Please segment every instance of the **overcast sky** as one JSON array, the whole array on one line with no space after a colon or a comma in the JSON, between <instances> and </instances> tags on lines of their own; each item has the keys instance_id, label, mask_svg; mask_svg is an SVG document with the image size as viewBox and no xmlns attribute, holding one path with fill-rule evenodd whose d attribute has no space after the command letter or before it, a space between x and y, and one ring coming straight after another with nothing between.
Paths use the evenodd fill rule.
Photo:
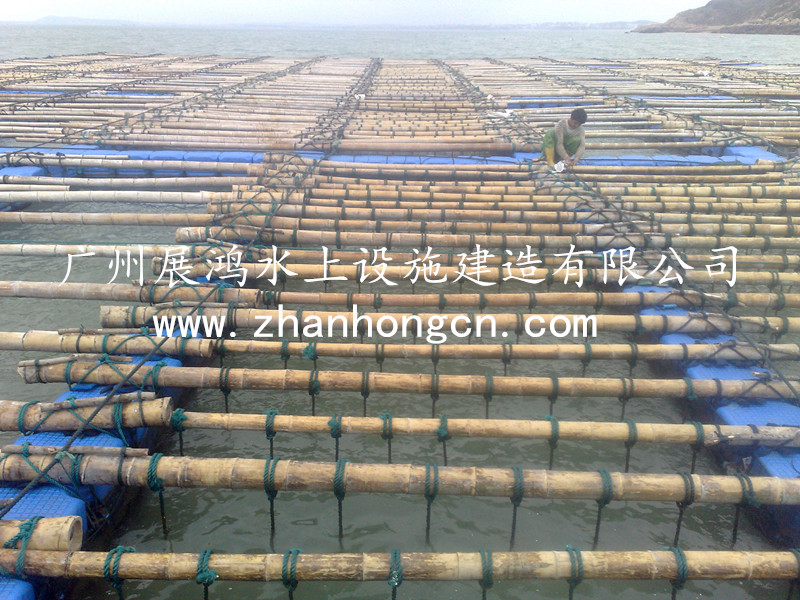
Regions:
<instances>
[{"instance_id":1,"label":"overcast sky","mask_svg":"<svg viewBox=\"0 0 800 600\"><path fill-rule=\"evenodd\" d=\"M29 0L17 1L3 0L0 21L31 21L47 16L75 17L189 25L262 24L373 25L425 26L430 25L493 25L575 21L580 22L599 22L644 20L663 21L684 10L704 5L708 0L500 0L490 1L468 0L154 0L115 1L111 0L82 0L75 2L60 0Z\"/></svg>"}]
</instances>

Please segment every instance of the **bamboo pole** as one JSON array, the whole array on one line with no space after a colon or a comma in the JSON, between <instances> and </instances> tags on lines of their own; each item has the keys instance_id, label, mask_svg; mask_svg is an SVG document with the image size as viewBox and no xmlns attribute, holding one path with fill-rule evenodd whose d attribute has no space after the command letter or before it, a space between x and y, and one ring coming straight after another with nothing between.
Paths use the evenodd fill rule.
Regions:
<instances>
[{"instance_id":1,"label":"bamboo pole","mask_svg":"<svg viewBox=\"0 0 800 600\"><path fill-rule=\"evenodd\" d=\"M19 367L17 371L26 383L79 382L115 384L127 376L132 384L153 386L216 389L224 386L230 389L310 390L312 385L320 391L359 391L367 389L373 392L424 394L430 393L483 395L489 399L493 395L628 398L689 398L694 394L699 397L786 399L796 397L792 389L783 382L751 380L736 380L593 378L439 375L399 373L333 371L260 370L256 369L197 367L142 367L135 373L130 372L136 367L123 364L110 366L98 363L73 362L66 365L35 366Z\"/></svg>"},{"instance_id":2,"label":"bamboo pole","mask_svg":"<svg viewBox=\"0 0 800 600\"><path fill-rule=\"evenodd\" d=\"M26 224L73 225L109 225L132 226L199 226L208 224L211 219L208 215L187 213L179 214L117 213L65 213L49 212L45 213L25 212L0 212L0 223Z\"/></svg>"},{"instance_id":3,"label":"bamboo pole","mask_svg":"<svg viewBox=\"0 0 800 600\"><path fill-rule=\"evenodd\" d=\"M754 552L726 551L685 551L688 580L795 580L798 575L797 559L790 551ZM659 580L675 580L681 576L673 551L581 551L584 579ZM387 553L357 553L323 554L300 553L296 557L295 580L301 581L385 581L390 577L391 555ZM453 553L400 553L403 581L480 581L484 578L483 560L478 552ZM575 576L570 555L567 551L534 551L530 552L491 552L493 580L566 580ZM178 580L195 581L199 554L134 552L121 554L117 572L120 579ZM25 554L24 573L31 575L67 579L104 577L104 566L109 555L105 552L61 552L30 550ZM231 554L213 553L208 560L208 567L216 572L220 581L280 582L283 578L285 557L281 554ZM13 572L17 557L17 551L0 549L0 567Z\"/></svg>"},{"instance_id":4,"label":"bamboo pole","mask_svg":"<svg viewBox=\"0 0 800 600\"><path fill-rule=\"evenodd\" d=\"M383 344L379 347L372 343L317 342L313 344L313 352L319 357L332 356L340 357L386 359L426 358L431 359L496 359L511 362L515 359L524 360L663 360L688 361L711 359L734 361L759 361L765 356L773 360L797 360L800 356L800 344L749 344L737 342L680 344L525 344L521 343L487 344ZM149 340L139 335L78 333L64 333L49 331L30 330L26 332L0 332L0 350L11 351L74 352L103 352L103 349L128 354L146 354L157 344L166 341L159 349L160 354L182 358L188 356L211 358L219 354L263 354L305 358L310 344L300 342L224 339L217 340L164 338L153 334Z\"/></svg>"},{"instance_id":5,"label":"bamboo pole","mask_svg":"<svg viewBox=\"0 0 800 600\"><path fill-rule=\"evenodd\" d=\"M232 228L211 227L197 228L179 228L176 233L176 241L183 243L204 242L210 237L217 239L244 240L285 245L304 245L336 247L343 245L381 247L399 247L470 248L478 244L485 248L517 247L548 248L574 246L579 249L584 250L637 247L641 248L710 249L733 245L740 250L785 250L800 251L800 237L706 236L696 235L674 236L662 233L644 234L623 231L616 234L559 236L559 235L464 234L372 232L357 232L329 230L304 230L237 226Z\"/></svg>"},{"instance_id":6,"label":"bamboo pole","mask_svg":"<svg viewBox=\"0 0 800 600\"><path fill-rule=\"evenodd\" d=\"M748 446L783 447L800 447L800 430L796 427L759 427L757 433L749 426L701 425L703 432L701 443L706 447ZM453 437L506 438L546 440L552 439L553 425L551 421L486 419L447 419L447 433ZM627 422L558 421L559 440L616 442L623 443L630 439L631 427ZM266 415L226 413L201 413L188 411L181 414L186 418L180 422L184 429L208 429L230 431L244 430L265 431ZM635 423L637 443L697 444L699 438L697 428L690 424ZM278 414L270 420L274 432L330 434L330 416L282 415ZM391 431L394 436L436 436L442 422L437 418L405 418L392 416ZM341 416L341 434L357 434L380 435L386 432L384 419L374 417ZM151 425L165 425L155 422Z\"/></svg>"},{"instance_id":7,"label":"bamboo pole","mask_svg":"<svg viewBox=\"0 0 800 600\"><path fill-rule=\"evenodd\" d=\"M163 456L157 459L155 473L166 487L264 490L264 475L268 460L240 458L204 458ZM348 463L343 478L343 484L348 493L363 493L424 495L427 469L425 465ZM524 496L529 498L601 500L604 493L604 478L597 472L559 471L522 469ZM516 480L512 468L494 468L439 466L438 470L439 494L446 495L482 497L510 497ZM148 472L153 457L121 457L112 455L84 455L78 467L81 485L122 485L132 487L148 487ZM686 496L684 477L679 474L648 474L610 473L614 500L631 501L681 502ZM337 463L278 460L274 465L274 487L277 491L332 492ZM743 484L736 476L691 474L695 489L695 503L739 504L743 499ZM775 477L751 477L753 498L762 504L787 506L800 504L800 480ZM0 465L0 475L4 481L29 481L53 459L46 455L23 456L10 453ZM71 481L72 458L64 457L61 462L62 468L52 469L48 475L67 486L76 482Z\"/></svg>"},{"instance_id":8,"label":"bamboo pole","mask_svg":"<svg viewBox=\"0 0 800 600\"><path fill-rule=\"evenodd\" d=\"M80 550L83 540L83 530L81 517L75 516L66 516L64 517L52 517L42 518L37 521L27 543L27 550L36 551L73 551ZM20 527L26 520L0 520L0 544L4 544L20 532ZM9 571L13 573L15 569L12 561ZM18 540L14 546L18 548ZM13 552L9 550L5 552Z\"/></svg>"},{"instance_id":9,"label":"bamboo pole","mask_svg":"<svg viewBox=\"0 0 800 600\"><path fill-rule=\"evenodd\" d=\"M330 328L347 336L357 337L362 330L372 338L371 332L378 332L378 321L392 319L402 328L403 318L407 321L407 330L425 332L424 324L428 325L441 319L443 327L463 333L469 328L476 334L479 326L491 329L492 320L499 331L518 331L522 334L531 335L538 333L538 328L549 328L568 320L572 330L582 327L591 333L593 321L598 331L647 332L660 334L670 332L697 333L735 333L737 328L749 333L779 332L788 333L800 332L800 317L738 317L709 313L690 313L686 316L636 315L529 313L483 313L479 314L457 313L422 313L360 312L355 305L350 312L298 311L240 308L227 309L209 308L202 312L207 317L226 318L225 326L232 328L262 329L267 331L278 330L280 326L292 332L296 325L299 334L307 326L312 332L319 331L323 336L328 330L327 323L334 325ZM137 327L149 324L154 316L175 315L186 316L190 308L174 306L162 308L148 307L100 306L100 319L103 327Z\"/></svg>"},{"instance_id":10,"label":"bamboo pole","mask_svg":"<svg viewBox=\"0 0 800 600\"><path fill-rule=\"evenodd\" d=\"M209 291L211 286L199 284L195 286L175 286L150 284L145 286L109 283L103 284L63 282L0 281L0 297L67 299L106 300L162 304L167 302L200 300ZM263 295L257 290L218 286L212 300L219 303L232 303L242 306L257 306L263 303ZM84 251L92 251L86 247Z\"/></svg>"},{"instance_id":11,"label":"bamboo pole","mask_svg":"<svg viewBox=\"0 0 800 600\"><path fill-rule=\"evenodd\" d=\"M44 403L30 403L0 400L0 431L20 431L20 424L24 433L36 430L52 431L65 431L74 430L82 425L94 410L94 406L64 410L49 410ZM150 423L162 423L168 420L172 412L172 402L170 398L158 398L151 400L127 402L122 403L120 420L123 427L143 427ZM117 426L113 403L101 409L91 422L95 427L112 429ZM69 402L63 402L65 406L69 407Z\"/></svg>"}]
</instances>

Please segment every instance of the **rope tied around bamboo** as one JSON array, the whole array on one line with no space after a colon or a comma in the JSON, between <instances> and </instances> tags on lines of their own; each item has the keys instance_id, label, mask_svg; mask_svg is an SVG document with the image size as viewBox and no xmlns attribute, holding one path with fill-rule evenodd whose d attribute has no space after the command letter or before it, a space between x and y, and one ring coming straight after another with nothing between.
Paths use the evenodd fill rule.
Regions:
<instances>
[{"instance_id":1,"label":"rope tied around bamboo","mask_svg":"<svg viewBox=\"0 0 800 600\"><path fill-rule=\"evenodd\" d=\"M18 531L15 535L11 537L3 544L2 548L16 548L19 543L19 549L14 569L14 576L20 579L26 579L24 566L27 549L37 523L43 518L40 516L34 516L19 524ZM7 576L11 575L0 566L0 574Z\"/></svg>"},{"instance_id":2,"label":"rope tied around bamboo","mask_svg":"<svg viewBox=\"0 0 800 600\"><path fill-rule=\"evenodd\" d=\"M552 400L557 397L619 397L627 393L633 398L686 397L692 390L698 397L711 398L722 397L793 400L796 391L786 383L764 380L709 380L691 379L691 384L679 379L579 378L559 377L492 377L490 391L487 386L487 376L406 374L370 372L368 377L370 390L383 392L467 394L484 395L489 391L494 395L549 396ZM117 383L129 375L132 382L139 385L154 385L196 388L216 388L224 370L211 367L172 367L164 365L144 366L134 372L135 366L122 363L111 365L71 360L63 364L23 365L17 370L27 383L65 381L70 382ZM298 390L306 389L313 398L324 390L358 391L362 389L363 373L344 371L308 371L225 368L224 377L231 389Z\"/></svg>"}]
</instances>

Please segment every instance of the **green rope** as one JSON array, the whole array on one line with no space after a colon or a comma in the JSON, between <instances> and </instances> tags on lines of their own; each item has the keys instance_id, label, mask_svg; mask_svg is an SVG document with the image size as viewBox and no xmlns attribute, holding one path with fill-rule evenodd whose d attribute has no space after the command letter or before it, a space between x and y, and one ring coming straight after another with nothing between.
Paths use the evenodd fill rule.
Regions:
<instances>
[{"instance_id":1,"label":"green rope","mask_svg":"<svg viewBox=\"0 0 800 600\"><path fill-rule=\"evenodd\" d=\"M303 551L297 548L293 548L284 552L281 575L283 586L288 590L290 600L293 600L293 592L297 589L298 581L296 578L296 566L297 556Z\"/></svg>"},{"instance_id":2,"label":"green rope","mask_svg":"<svg viewBox=\"0 0 800 600\"><path fill-rule=\"evenodd\" d=\"M339 461L339 440L342 435L342 415L335 413L327 423L329 425L331 437L335 440L335 460Z\"/></svg>"},{"instance_id":3,"label":"green rope","mask_svg":"<svg viewBox=\"0 0 800 600\"><path fill-rule=\"evenodd\" d=\"M173 410L169 423L174 431L178 432L180 456L184 456L184 448L183 437L184 427L183 423L187 418L185 414L185 410L181 408Z\"/></svg>"},{"instance_id":4,"label":"green rope","mask_svg":"<svg viewBox=\"0 0 800 600\"><path fill-rule=\"evenodd\" d=\"M569 585L569 600L572 600L575 588L583 581L584 571L581 550L568 545L567 544L566 551L569 555L571 570L571 574L567 581Z\"/></svg>"},{"instance_id":5,"label":"green rope","mask_svg":"<svg viewBox=\"0 0 800 600\"><path fill-rule=\"evenodd\" d=\"M270 512L270 525L271 539L274 538L275 528L275 518L274 503L278 492L275 486L275 472L277 464L280 459L276 457L274 458L271 456L265 463L263 478L263 486L269 502Z\"/></svg>"},{"instance_id":6,"label":"green rope","mask_svg":"<svg viewBox=\"0 0 800 600\"><path fill-rule=\"evenodd\" d=\"M343 522L342 515L343 501L346 491L346 479L345 481L347 459L340 459L342 460L337 460L334 474L333 485L333 491L338 503L338 522L339 536L340 544L343 537Z\"/></svg>"},{"instance_id":7,"label":"green rope","mask_svg":"<svg viewBox=\"0 0 800 600\"><path fill-rule=\"evenodd\" d=\"M143 388L147 386L147 381L149 377L151 382L151 386L155 392L159 390L158 381L161 369L166 366L166 362L162 360L157 362L145 375L141 387ZM119 373L119 370L114 367L114 370Z\"/></svg>"},{"instance_id":8,"label":"green rope","mask_svg":"<svg viewBox=\"0 0 800 600\"><path fill-rule=\"evenodd\" d=\"M269 448L270 458L272 458L274 454L274 439L276 435L276 432L274 428L274 422L275 418L278 414L278 410L269 410L264 413L266 415L265 424L265 432L266 438L269 443Z\"/></svg>"},{"instance_id":9,"label":"green rope","mask_svg":"<svg viewBox=\"0 0 800 600\"><path fill-rule=\"evenodd\" d=\"M523 499L525 490L524 485L524 480L522 468L518 466L511 467L514 478L513 487L511 496L512 510L512 519L510 541L510 550L513 550L515 542L515 536L517 520L517 510Z\"/></svg>"},{"instance_id":10,"label":"green rope","mask_svg":"<svg viewBox=\"0 0 800 600\"><path fill-rule=\"evenodd\" d=\"M310 371L308 385L308 393L311 398L312 404L312 416L315 415L315 408L316 396L320 393L321 389L320 383L318 379L318 373L317 369L312 369L314 370Z\"/></svg>"},{"instance_id":11,"label":"green rope","mask_svg":"<svg viewBox=\"0 0 800 600\"><path fill-rule=\"evenodd\" d=\"M745 474L740 473L735 475L740 482L742 489L742 499L740 503L736 504L732 533L732 539L731 546L735 545L738 537L738 529L740 520L741 508L757 508L761 505L756 498L752 482L749 476Z\"/></svg>"},{"instance_id":12,"label":"green rope","mask_svg":"<svg viewBox=\"0 0 800 600\"><path fill-rule=\"evenodd\" d=\"M628 425L628 438L624 444L626 450L625 467L624 471L625 473L629 472L629 467L631 451L633 447L638 441L638 430L635 422L625 419L622 422Z\"/></svg>"},{"instance_id":13,"label":"green rope","mask_svg":"<svg viewBox=\"0 0 800 600\"><path fill-rule=\"evenodd\" d=\"M548 441L550 449L548 466L548 470L552 470L554 462L554 453L559 441L559 423L557 418L551 414L546 416L543 418L551 423L551 435Z\"/></svg>"},{"instance_id":14,"label":"green rope","mask_svg":"<svg viewBox=\"0 0 800 600\"><path fill-rule=\"evenodd\" d=\"M427 504L426 513L426 543L430 543L431 508L433 502L438 494L439 484L438 466L435 464L425 464L425 480L424 495Z\"/></svg>"},{"instance_id":15,"label":"green rope","mask_svg":"<svg viewBox=\"0 0 800 600\"><path fill-rule=\"evenodd\" d=\"M15 567L15 576L21 579L26 579L24 572L24 565L27 547L36 525L42 517L36 516L27 520L19 525L17 533L3 544L3 548L12 549L16 548L19 541L19 551L16 558Z\"/></svg>"},{"instance_id":16,"label":"green rope","mask_svg":"<svg viewBox=\"0 0 800 600\"><path fill-rule=\"evenodd\" d=\"M361 394L363 401L363 416L366 417L367 415L367 400L370 394L370 371L362 371L361 388Z\"/></svg>"},{"instance_id":17,"label":"green rope","mask_svg":"<svg viewBox=\"0 0 800 600\"><path fill-rule=\"evenodd\" d=\"M387 442L388 456L388 464L392 464L392 441L393 437L392 418L390 412L380 413L379 417L382 422L381 438Z\"/></svg>"},{"instance_id":18,"label":"green rope","mask_svg":"<svg viewBox=\"0 0 800 600\"><path fill-rule=\"evenodd\" d=\"M125 581L119 577L119 565L121 557L124 553L131 553L136 551L131 547L118 546L109 551L105 559L103 567L103 576L106 581L110 582L113 589L117 592L119 600L125 600L121 589Z\"/></svg>"},{"instance_id":19,"label":"green rope","mask_svg":"<svg viewBox=\"0 0 800 600\"><path fill-rule=\"evenodd\" d=\"M692 475L685 473L678 473L682 478L684 485L684 500L677 502L677 504L679 511L673 545L677 547L680 535L684 513L687 507L694 503L696 495L696 488Z\"/></svg>"},{"instance_id":20,"label":"green rope","mask_svg":"<svg viewBox=\"0 0 800 600\"><path fill-rule=\"evenodd\" d=\"M313 361L315 365L318 358L318 354L316 349L317 343L315 342L310 342L303 350L303 356L307 359Z\"/></svg>"},{"instance_id":21,"label":"green rope","mask_svg":"<svg viewBox=\"0 0 800 600\"><path fill-rule=\"evenodd\" d=\"M291 356L289 350L289 339L285 339L281 341L280 353L280 357L284 363L284 368L286 368L288 364L288 360L289 360Z\"/></svg>"},{"instance_id":22,"label":"green rope","mask_svg":"<svg viewBox=\"0 0 800 600\"><path fill-rule=\"evenodd\" d=\"M231 367L220 366L218 386L223 395L224 400L225 412L229 413L229 398L232 390L229 386L229 378Z\"/></svg>"},{"instance_id":23,"label":"green rope","mask_svg":"<svg viewBox=\"0 0 800 600\"><path fill-rule=\"evenodd\" d=\"M21 446L21 456L24 461L35 472L42 475L43 479L48 483L60 489L69 495L80 500L84 500L79 491L81 484L80 479L74 479L75 470L71 469L67 473L71 480L72 490L55 479L44 473L30 461L30 442L24 442ZM75 462L79 460L76 456L64 451L58 453L54 456L54 460L62 461L65 458L69 458L72 466Z\"/></svg>"},{"instance_id":24,"label":"green rope","mask_svg":"<svg viewBox=\"0 0 800 600\"><path fill-rule=\"evenodd\" d=\"M446 443L451 437L448 430L448 421L446 415L442 414L440 417L440 422L439 427L434 430L434 432L437 436L438 441L442 444L443 456L443 463L446 467L448 463L447 454L447 448Z\"/></svg>"},{"instance_id":25,"label":"green rope","mask_svg":"<svg viewBox=\"0 0 800 600\"><path fill-rule=\"evenodd\" d=\"M26 403L20 408L17 418L17 427L20 432L24 435L29 435L36 431L36 430L44 421L44 419L39 423L29 430L25 428L24 421L24 417L27 410L30 406L38 403L38 400L34 400Z\"/></svg>"},{"instance_id":26,"label":"green rope","mask_svg":"<svg viewBox=\"0 0 800 600\"><path fill-rule=\"evenodd\" d=\"M675 600L678 591L683 588L688 578L688 566L685 554L679 547L668 547L664 550L670 550L674 555L676 561L677 575L675 579L671 580L672 590L671 599Z\"/></svg>"},{"instance_id":27,"label":"green rope","mask_svg":"<svg viewBox=\"0 0 800 600\"><path fill-rule=\"evenodd\" d=\"M493 561L492 552L488 550L480 550L479 552L481 560L482 576L481 580L479 582L482 594L482 600L486 599L487 591L492 588L494 583L493 576Z\"/></svg>"},{"instance_id":28,"label":"green rope","mask_svg":"<svg viewBox=\"0 0 800 600\"><path fill-rule=\"evenodd\" d=\"M699 451L705 446L705 431L703 425L700 423L695 421L691 421L687 424L694 426L696 433L696 441L691 445L692 453L690 473L694 473L696 465L696 461Z\"/></svg>"},{"instance_id":29,"label":"green rope","mask_svg":"<svg viewBox=\"0 0 800 600\"><path fill-rule=\"evenodd\" d=\"M402 584L403 572L404 568L403 568L400 550L396 549L391 551L390 560L388 583L392 590L392 600L395 600L398 587Z\"/></svg>"},{"instance_id":30,"label":"green rope","mask_svg":"<svg viewBox=\"0 0 800 600\"><path fill-rule=\"evenodd\" d=\"M559 379L555 376L551 376L551 392L548 398L550 403L549 414L552 415L554 407L555 402L559 395Z\"/></svg>"},{"instance_id":31,"label":"green rope","mask_svg":"<svg viewBox=\"0 0 800 600\"><path fill-rule=\"evenodd\" d=\"M196 570L196 574L195 579L196 583L204 586L204 600L208 600L208 592L209 588L219 576L217 572L209 567L209 560L213 550L204 550L199 555Z\"/></svg>"},{"instance_id":32,"label":"green rope","mask_svg":"<svg viewBox=\"0 0 800 600\"><path fill-rule=\"evenodd\" d=\"M683 380L687 388L685 399L690 402L697 401L698 397L695 392L692 378L688 377L684 377Z\"/></svg>"},{"instance_id":33,"label":"green rope","mask_svg":"<svg viewBox=\"0 0 800 600\"><path fill-rule=\"evenodd\" d=\"M489 417L489 405L492 399L494 386L493 385L493 376L490 374L485 374L485 389L483 394L485 401L485 418L488 419Z\"/></svg>"},{"instance_id":34,"label":"green rope","mask_svg":"<svg viewBox=\"0 0 800 600\"><path fill-rule=\"evenodd\" d=\"M163 534L166 536L168 532L163 493L164 489L163 483L163 479L157 476L157 464L164 454L156 452L150 458L147 471L147 482L148 486L151 491L158 492Z\"/></svg>"},{"instance_id":35,"label":"green rope","mask_svg":"<svg viewBox=\"0 0 800 600\"><path fill-rule=\"evenodd\" d=\"M601 478L602 486L602 494L600 499L596 500L598 507L597 517L593 545L593 549L596 547L599 539L599 534L602 517L602 509L610 503L613 498L613 482L610 473L606 470L600 469L598 472Z\"/></svg>"},{"instance_id":36,"label":"green rope","mask_svg":"<svg viewBox=\"0 0 800 600\"><path fill-rule=\"evenodd\" d=\"M119 438L125 447L129 447L131 445L127 439L123 426L123 403L119 402L115 402L112 408L112 422Z\"/></svg>"}]
</instances>

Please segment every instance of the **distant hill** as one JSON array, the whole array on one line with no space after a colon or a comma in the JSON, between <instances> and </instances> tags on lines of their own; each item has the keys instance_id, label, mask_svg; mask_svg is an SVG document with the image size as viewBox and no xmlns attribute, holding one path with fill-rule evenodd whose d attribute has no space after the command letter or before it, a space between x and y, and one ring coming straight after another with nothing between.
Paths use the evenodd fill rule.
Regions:
<instances>
[{"instance_id":1,"label":"distant hill","mask_svg":"<svg viewBox=\"0 0 800 600\"><path fill-rule=\"evenodd\" d=\"M662 24L645 25L633 30L640 33L690 32L761 34L784 34L795 35L800 34L800 2L796 0L711 0L705 6L681 12L673 18Z\"/></svg>"}]
</instances>

